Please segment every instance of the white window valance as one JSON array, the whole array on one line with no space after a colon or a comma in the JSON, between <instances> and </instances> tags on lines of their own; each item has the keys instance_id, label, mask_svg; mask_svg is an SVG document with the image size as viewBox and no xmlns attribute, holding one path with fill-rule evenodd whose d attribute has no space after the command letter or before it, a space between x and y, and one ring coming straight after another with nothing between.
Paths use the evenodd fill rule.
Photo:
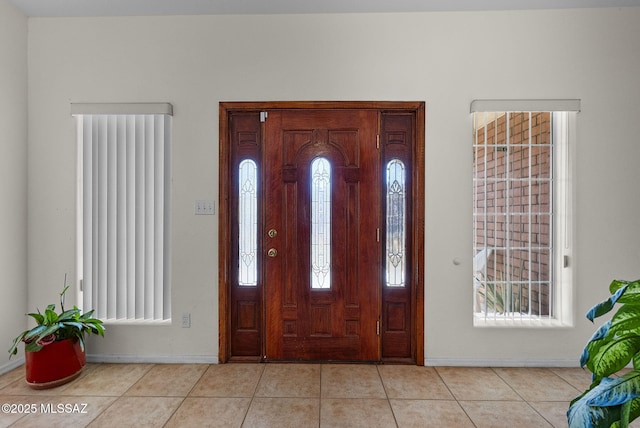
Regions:
<instances>
[{"instance_id":1,"label":"white window valance","mask_svg":"<svg viewBox=\"0 0 640 428\"><path fill-rule=\"evenodd\" d=\"M472 101L470 107L470 112L537 112L555 112L559 111L574 112L579 112L581 108L581 99L481 99Z\"/></svg>"}]
</instances>

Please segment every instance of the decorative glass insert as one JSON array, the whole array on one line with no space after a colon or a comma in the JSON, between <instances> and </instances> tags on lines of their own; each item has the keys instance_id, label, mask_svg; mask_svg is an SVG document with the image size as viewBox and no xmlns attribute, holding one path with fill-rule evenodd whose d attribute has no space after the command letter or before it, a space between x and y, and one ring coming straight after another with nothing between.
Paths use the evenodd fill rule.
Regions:
<instances>
[{"instance_id":1,"label":"decorative glass insert","mask_svg":"<svg viewBox=\"0 0 640 428\"><path fill-rule=\"evenodd\" d=\"M240 286L257 286L257 216L258 212L257 207L257 166L254 160L243 160L239 166L239 198L238 215L239 237L239 251L238 282Z\"/></svg>"},{"instance_id":2,"label":"decorative glass insert","mask_svg":"<svg viewBox=\"0 0 640 428\"><path fill-rule=\"evenodd\" d=\"M331 288L331 166L329 161L325 158L320 157L313 160L311 164L311 289L327 289Z\"/></svg>"},{"instance_id":3,"label":"decorative glass insert","mask_svg":"<svg viewBox=\"0 0 640 428\"><path fill-rule=\"evenodd\" d=\"M404 163L398 159L393 159L387 163L386 172L386 280L386 286L391 287L404 287L406 278L406 251L405 249L406 241L406 169Z\"/></svg>"}]
</instances>

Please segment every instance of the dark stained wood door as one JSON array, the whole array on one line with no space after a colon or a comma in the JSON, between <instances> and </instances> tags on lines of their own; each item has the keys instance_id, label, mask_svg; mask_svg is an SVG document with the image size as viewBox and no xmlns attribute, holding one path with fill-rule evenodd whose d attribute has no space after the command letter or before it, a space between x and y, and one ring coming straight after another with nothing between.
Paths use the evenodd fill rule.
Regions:
<instances>
[{"instance_id":1,"label":"dark stained wood door","mask_svg":"<svg viewBox=\"0 0 640 428\"><path fill-rule=\"evenodd\" d=\"M264 227L263 231L265 311L265 359L270 360L331 360L376 361L380 359L379 325L380 317L380 281L381 263L379 235L381 226L379 152L376 147L378 112L374 110L284 110L268 112L265 126L264 165ZM323 178L330 189L329 213L314 215L312 164L320 159L326 161ZM329 222L329 226L319 226L313 221L319 215ZM314 227L328 230L329 244L321 232L314 233ZM324 257L327 247L329 256L319 264L311 259ZM324 250L312 250L313 245L324 245ZM314 274L321 280L312 281Z\"/></svg>"}]
</instances>

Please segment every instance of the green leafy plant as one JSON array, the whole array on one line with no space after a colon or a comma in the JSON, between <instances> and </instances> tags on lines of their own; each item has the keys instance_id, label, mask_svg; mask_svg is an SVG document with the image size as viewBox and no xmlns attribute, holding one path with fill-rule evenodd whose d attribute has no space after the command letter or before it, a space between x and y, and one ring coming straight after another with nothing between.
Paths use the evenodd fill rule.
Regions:
<instances>
[{"instance_id":1,"label":"green leafy plant","mask_svg":"<svg viewBox=\"0 0 640 428\"><path fill-rule=\"evenodd\" d=\"M64 300L66 291L70 287L66 286L60 294L60 300L61 312L57 313L55 304L48 305L43 314L38 308L36 313L27 314L36 320L37 326L29 330L23 332L15 338L12 346L8 351L11 356L17 354L17 348L21 342L25 342L25 351L35 352L39 351L44 347L54 342L72 338L78 338L82 350L84 350L84 338L85 334L97 334L103 337L105 329L101 320L92 317L94 311L92 310L83 314L75 305L73 309L67 310L64 309Z\"/></svg>"},{"instance_id":2,"label":"green leafy plant","mask_svg":"<svg viewBox=\"0 0 640 428\"><path fill-rule=\"evenodd\" d=\"M615 314L596 331L586 345L580 359L580 365L592 372L592 384L584 393L572 401L567 413L569 428L625 427L640 415L640 279L633 281L614 280L609 287L611 295L608 299L596 305L585 316L591 321L610 312L616 304L620 304ZM632 370L622 370L631 363Z\"/></svg>"}]
</instances>

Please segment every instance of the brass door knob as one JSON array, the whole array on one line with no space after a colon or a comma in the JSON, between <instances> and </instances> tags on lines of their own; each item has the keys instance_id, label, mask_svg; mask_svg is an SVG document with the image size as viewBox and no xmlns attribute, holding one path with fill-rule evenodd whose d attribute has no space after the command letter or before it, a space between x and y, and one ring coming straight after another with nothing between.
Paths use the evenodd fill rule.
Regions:
<instances>
[{"instance_id":1,"label":"brass door knob","mask_svg":"<svg viewBox=\"0 0 640 428\"><path fill-rule=\"evenodd\" d=\"M270 248L267 253L268 256L273 258L277 256L278 252L275 248Z\"/></svg>"}]
</instances>

